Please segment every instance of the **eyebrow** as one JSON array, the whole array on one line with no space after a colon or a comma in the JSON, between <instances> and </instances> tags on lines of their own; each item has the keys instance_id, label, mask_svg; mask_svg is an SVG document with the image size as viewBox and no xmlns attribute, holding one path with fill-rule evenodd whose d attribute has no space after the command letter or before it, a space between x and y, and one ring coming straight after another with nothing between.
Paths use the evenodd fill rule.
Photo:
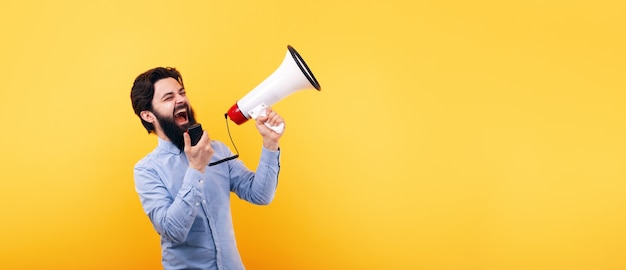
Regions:
<instances>
[{"instance_id":1,"label":"eyebrow","mask_svg":"<svg viewBox=\"0 0 626 270\"><path fill-rule=\"evenodd\" d=\"M165 99L165 98L174 94L174 92L172 91L170 92L168 92L162 95L161 100ZM178 89L178 92L184 91L185 90L184 87L180 87L182 88Z\"/></svg>"}]
</instances>

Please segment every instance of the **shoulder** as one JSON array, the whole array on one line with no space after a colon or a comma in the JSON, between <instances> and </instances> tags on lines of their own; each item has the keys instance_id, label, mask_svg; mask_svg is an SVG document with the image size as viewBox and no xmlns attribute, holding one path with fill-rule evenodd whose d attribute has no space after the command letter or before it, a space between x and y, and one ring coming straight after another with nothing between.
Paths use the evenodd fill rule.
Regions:
<instances>
[{"instance_id":1,"label":"shoulder","mask_svg":"<svg viewBox=\"0 0 626 270\"><path fill-rule=\"evenodd\" d=\"M135 163L134 167L134 171L141 170L151 169L154 165L158 155L158 153L157 149L154 149L153 151L147 154L142 158Z\"/></svg>"}]
</instances>

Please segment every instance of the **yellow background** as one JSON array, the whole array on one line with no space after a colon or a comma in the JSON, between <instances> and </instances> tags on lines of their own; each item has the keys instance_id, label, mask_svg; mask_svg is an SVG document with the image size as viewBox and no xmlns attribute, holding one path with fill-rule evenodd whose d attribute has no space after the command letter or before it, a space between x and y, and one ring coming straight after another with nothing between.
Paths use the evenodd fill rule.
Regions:
<instances>
[{"instance_id":1,"label":"yellow background","mask_svg":"<svg viewBox=\"0 0 626 270\"><path fill-rule=\"evenodd\" d=\"M1 124L0 241L0 269L160 269L159 239L141 208L132 177L133 164L156 146L156 136L147 134L131 109L129 94L134 76L154 66L173 66L181 70L196 116L213 138L229 143L222 113L276 69L284 57L287 43L296 47L322 85L322 92L300 91L274 106L288 122L282 142L282 167L277 196L271 206L255 206L233 199L233 213L240 253L249 269L626 269L626 5L624 1L336 1L198 1L25 1L4 1L0 10L0 120ZM231 125L233 136L245 163L256 168L261 142L253 124Z\"/></svg>"}]
</instances>

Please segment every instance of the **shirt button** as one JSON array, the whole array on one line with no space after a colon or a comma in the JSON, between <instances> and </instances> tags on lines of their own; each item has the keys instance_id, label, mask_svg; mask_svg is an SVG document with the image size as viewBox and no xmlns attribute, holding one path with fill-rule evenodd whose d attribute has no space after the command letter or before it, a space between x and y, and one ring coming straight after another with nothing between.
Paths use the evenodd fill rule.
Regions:
<instances>
[{"instance_id":1,"label":"shirt button","mask_svg":"<svg viewBox=\"0 0 626 270\"><path fill-rule=\"evenodd\" d=\"M201 179L200 181L199 179L199 184L203 184L204 182L205 181Z\"/></svg>"},{"instance_id":2,"label":"shirt button","mask_svg":"<svg viewBox=\"0 0 626 270\"><path fill-rule=\"evenodd\" d=\"M202 203L206 203L206 200L202 200Z\"/></svg>"},{"instance_id":3,"label":"shirt button","mask_svg":"<svg viewBox=\"0 0 626 270\"><path fill-rule=\"evenodd\" d=\"M197 202L196 205L197 206L199 206L201 204Z\"/></svg>"}]
</instances>

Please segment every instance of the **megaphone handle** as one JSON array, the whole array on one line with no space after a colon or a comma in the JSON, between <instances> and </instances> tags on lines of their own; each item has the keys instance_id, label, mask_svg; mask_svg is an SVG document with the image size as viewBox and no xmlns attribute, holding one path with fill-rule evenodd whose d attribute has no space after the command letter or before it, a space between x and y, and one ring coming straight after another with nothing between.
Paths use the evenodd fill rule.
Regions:
<instances>
[{"instance_id":1,"label":"megaphone handle","mask_svg":"<svg viewBox=\"0 0 626 270\"><path fill-rule=\"evenodd\" d=\"M267 116L265 111L268 106L264 103L261 103L249 111L250 116L255 120L259 117L263 116ZM274 131L280 134L283 132L284 128L284 123L281 123L277 126L273 126L271 125L267 122L265 122L264 125Z\"/></svg>"},{"instance_id":2,"label":"megaphone handle","mask_svg":"<svg viewBox=\"0 0 626 270\"><path fill-rule=\"evenodd\" d=\"M283 132L284 128L284 123L281 123L277 126L272 126L267 122L266 122L263 124L267 127L280 134Z\"/></svg>"}]
</instances>

